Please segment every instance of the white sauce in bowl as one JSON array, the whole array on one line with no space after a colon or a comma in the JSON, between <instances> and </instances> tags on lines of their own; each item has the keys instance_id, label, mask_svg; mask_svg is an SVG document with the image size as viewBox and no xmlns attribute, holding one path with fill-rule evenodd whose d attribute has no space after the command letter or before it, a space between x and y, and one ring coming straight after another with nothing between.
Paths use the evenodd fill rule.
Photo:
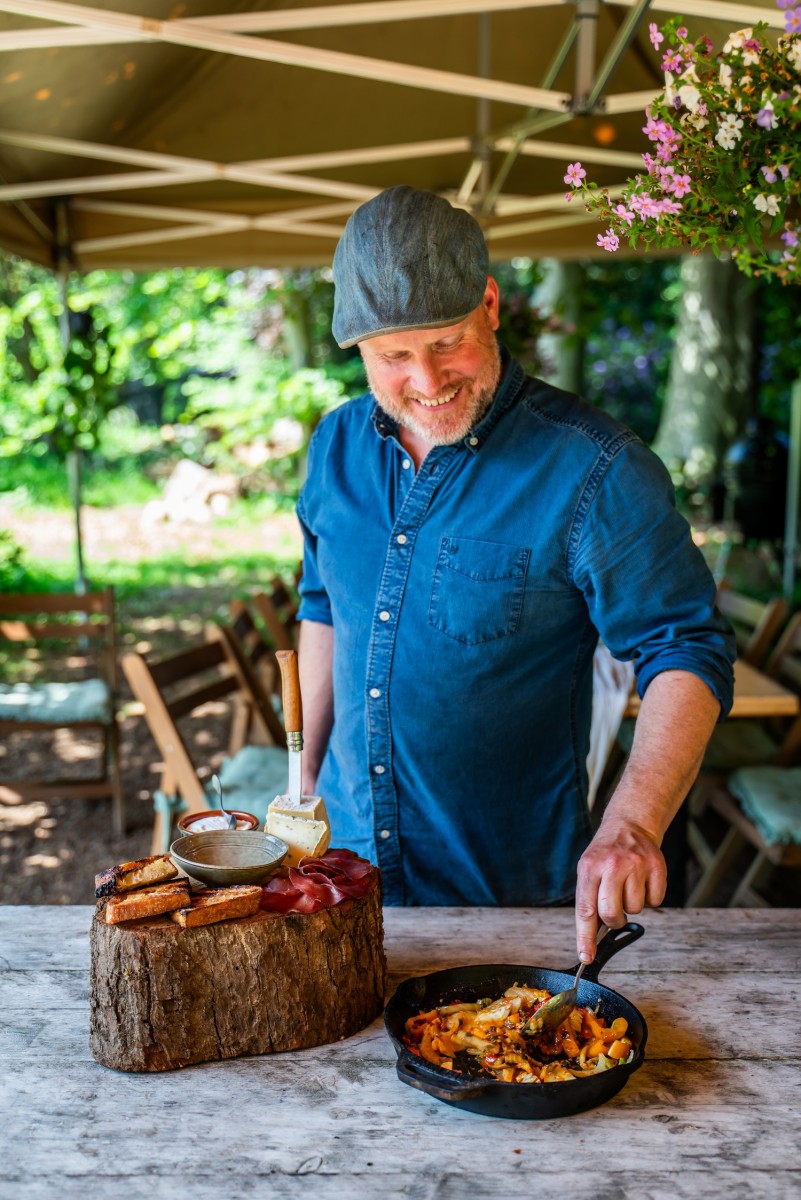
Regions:
<instances>
[{"instance_id":1,"label":"white sauce in bowl","mask_svg":"<svg viewBox=\"0 0 801 1200\"><path fill-rule=\"evenodd\" d=\"M189 832L203 832L217 830L224 830L229 827L226 821L222 816L210 816L203 817L191 823ZM248 829L250 823L237 819L236 829Z\"/></svg>"}]
</instances>

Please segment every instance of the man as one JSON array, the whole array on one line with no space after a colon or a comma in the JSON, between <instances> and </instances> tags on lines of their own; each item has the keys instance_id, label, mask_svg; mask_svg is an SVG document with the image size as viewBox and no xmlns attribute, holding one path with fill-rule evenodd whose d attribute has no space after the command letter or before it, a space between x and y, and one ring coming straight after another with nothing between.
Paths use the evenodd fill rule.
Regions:
<instances>
[{"instance_id":1,"label":"man","mask_svg":"<svg viewBox=\"0 0 801 1200\"><path fill-rule=\"evenodd\" d=\"M334 335L341 346L359 345L372 391L324 418L311 443L307 481L297 508L305 535L300 654L306 737L304 790L325 795L334 838L378 862L388 903L452 905L576 903L577 939L581 960L592 961L599 920L614 926L664 897L666 874L659 842L697 773L708 737L731 703L733 643L714 605L714 583L675 508L669 478L657 458L629 431L602 412L525 374L495 342L500 301L481 231L473 217L431 194L399 186L380 194L353 214L336 251ZM593 653L599 632L615 657L634 660L642 703L629 764L593 838L586 800Z\"/></svg>"}]
</instances>

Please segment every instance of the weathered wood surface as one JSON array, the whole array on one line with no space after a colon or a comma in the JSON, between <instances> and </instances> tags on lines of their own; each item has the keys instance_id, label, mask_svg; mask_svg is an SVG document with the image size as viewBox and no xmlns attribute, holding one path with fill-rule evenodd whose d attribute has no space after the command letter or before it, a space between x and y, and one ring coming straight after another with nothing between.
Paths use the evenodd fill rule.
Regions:
<instances>
[{"instance_id":1,"label":"weathered wood surface","mask_svg":"<svg viewBox=\"0 0 801 1200\"><path fill-rule=\"evenodd\" d=\"M167 916L108 926L102 919L103 902L90 926L90 1050L101 1065L127 1071L163 1071L213 1060L307 1048L349 1037L369 1024L382 1012L385 983L380 882L378 876L364 899L347 901L314 914L285 916L261 911L252 916L184 930Z\"/></svg>"},{"instance_id":2,"label":"weathered wood surface","mask_svg":"<svg viewBox=\"0 0 801 1200\"><path fill-rule=\"evenodd\" d=\"M224 1197L409 1200L505 1200L513 1195L543 1197L564 1192L578 1200L796 1200L801 1193L801 1043L796 1035L801 983L801 912L797 910L668 910L644 914L645 936L607 965L600 979L639 1006L650 1026L646 1064L605 1107L567 1119L544 1122L502 1121L458 1111L399 1083L394 1072L394 1052L379 1020L346 1041L310 1050L205 1064L156 1076L109 1071L93 1061L88 1048L89 931L93 908L0 908L0 1200L53 1200L113 1191L129 1200L157 1200L189 1191L198 1200ZM388 910L384 914L391 989L404 975L489 960L565 968L576 961L570 910Z\"/></svg>"}]
</instances>

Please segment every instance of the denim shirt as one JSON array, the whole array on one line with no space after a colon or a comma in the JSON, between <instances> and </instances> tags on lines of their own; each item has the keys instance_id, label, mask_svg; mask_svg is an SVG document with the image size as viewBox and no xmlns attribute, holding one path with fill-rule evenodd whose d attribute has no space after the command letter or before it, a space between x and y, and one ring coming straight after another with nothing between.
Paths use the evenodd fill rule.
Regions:
<instances>
[{"instance_id":1,"label":"denim shirt","mask_svg":"<svg viewBox=\"0 0 801 1200\"><path fill-rule=\"evenodd\" d=\"M317 784L331 818L333 844L348 846L380 865L386 903L414 905L534 905L567 901L574 893L577 861L592 836L586 801L593 656L599 633L615 657L634 660L639 693L664 669L685 669L705 679L726 714L732 701L734 644L727 624L714 608L715 585L685 521L675 510L669 476L656 456L622 425L579 399L527 376L504 351L504 375L490 410L463 441L430 450L417 472L400 443L397 426L368 395L348 402L321 421L310 444L308 475L297 509L306 539L299 619L334 625L334 725Z\"/></svg>"}]
</instances>

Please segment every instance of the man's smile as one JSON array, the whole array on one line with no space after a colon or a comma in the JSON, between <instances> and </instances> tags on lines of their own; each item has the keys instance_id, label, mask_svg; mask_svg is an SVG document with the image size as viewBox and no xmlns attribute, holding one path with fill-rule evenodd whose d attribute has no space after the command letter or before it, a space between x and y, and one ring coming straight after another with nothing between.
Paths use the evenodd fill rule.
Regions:
<instances>
[{"instance_id":1,"label":"man's smile","mask_svg":"<svg viewBox=\"0 0 801 1200\"><path fill-rule=\"evenodd\" d=\"M419 396L410 396L409 399L427 408L437 408L448 404L456 398L461 389L461 384L437 397L429 399Z\"/></svg>"}]
</instances>

